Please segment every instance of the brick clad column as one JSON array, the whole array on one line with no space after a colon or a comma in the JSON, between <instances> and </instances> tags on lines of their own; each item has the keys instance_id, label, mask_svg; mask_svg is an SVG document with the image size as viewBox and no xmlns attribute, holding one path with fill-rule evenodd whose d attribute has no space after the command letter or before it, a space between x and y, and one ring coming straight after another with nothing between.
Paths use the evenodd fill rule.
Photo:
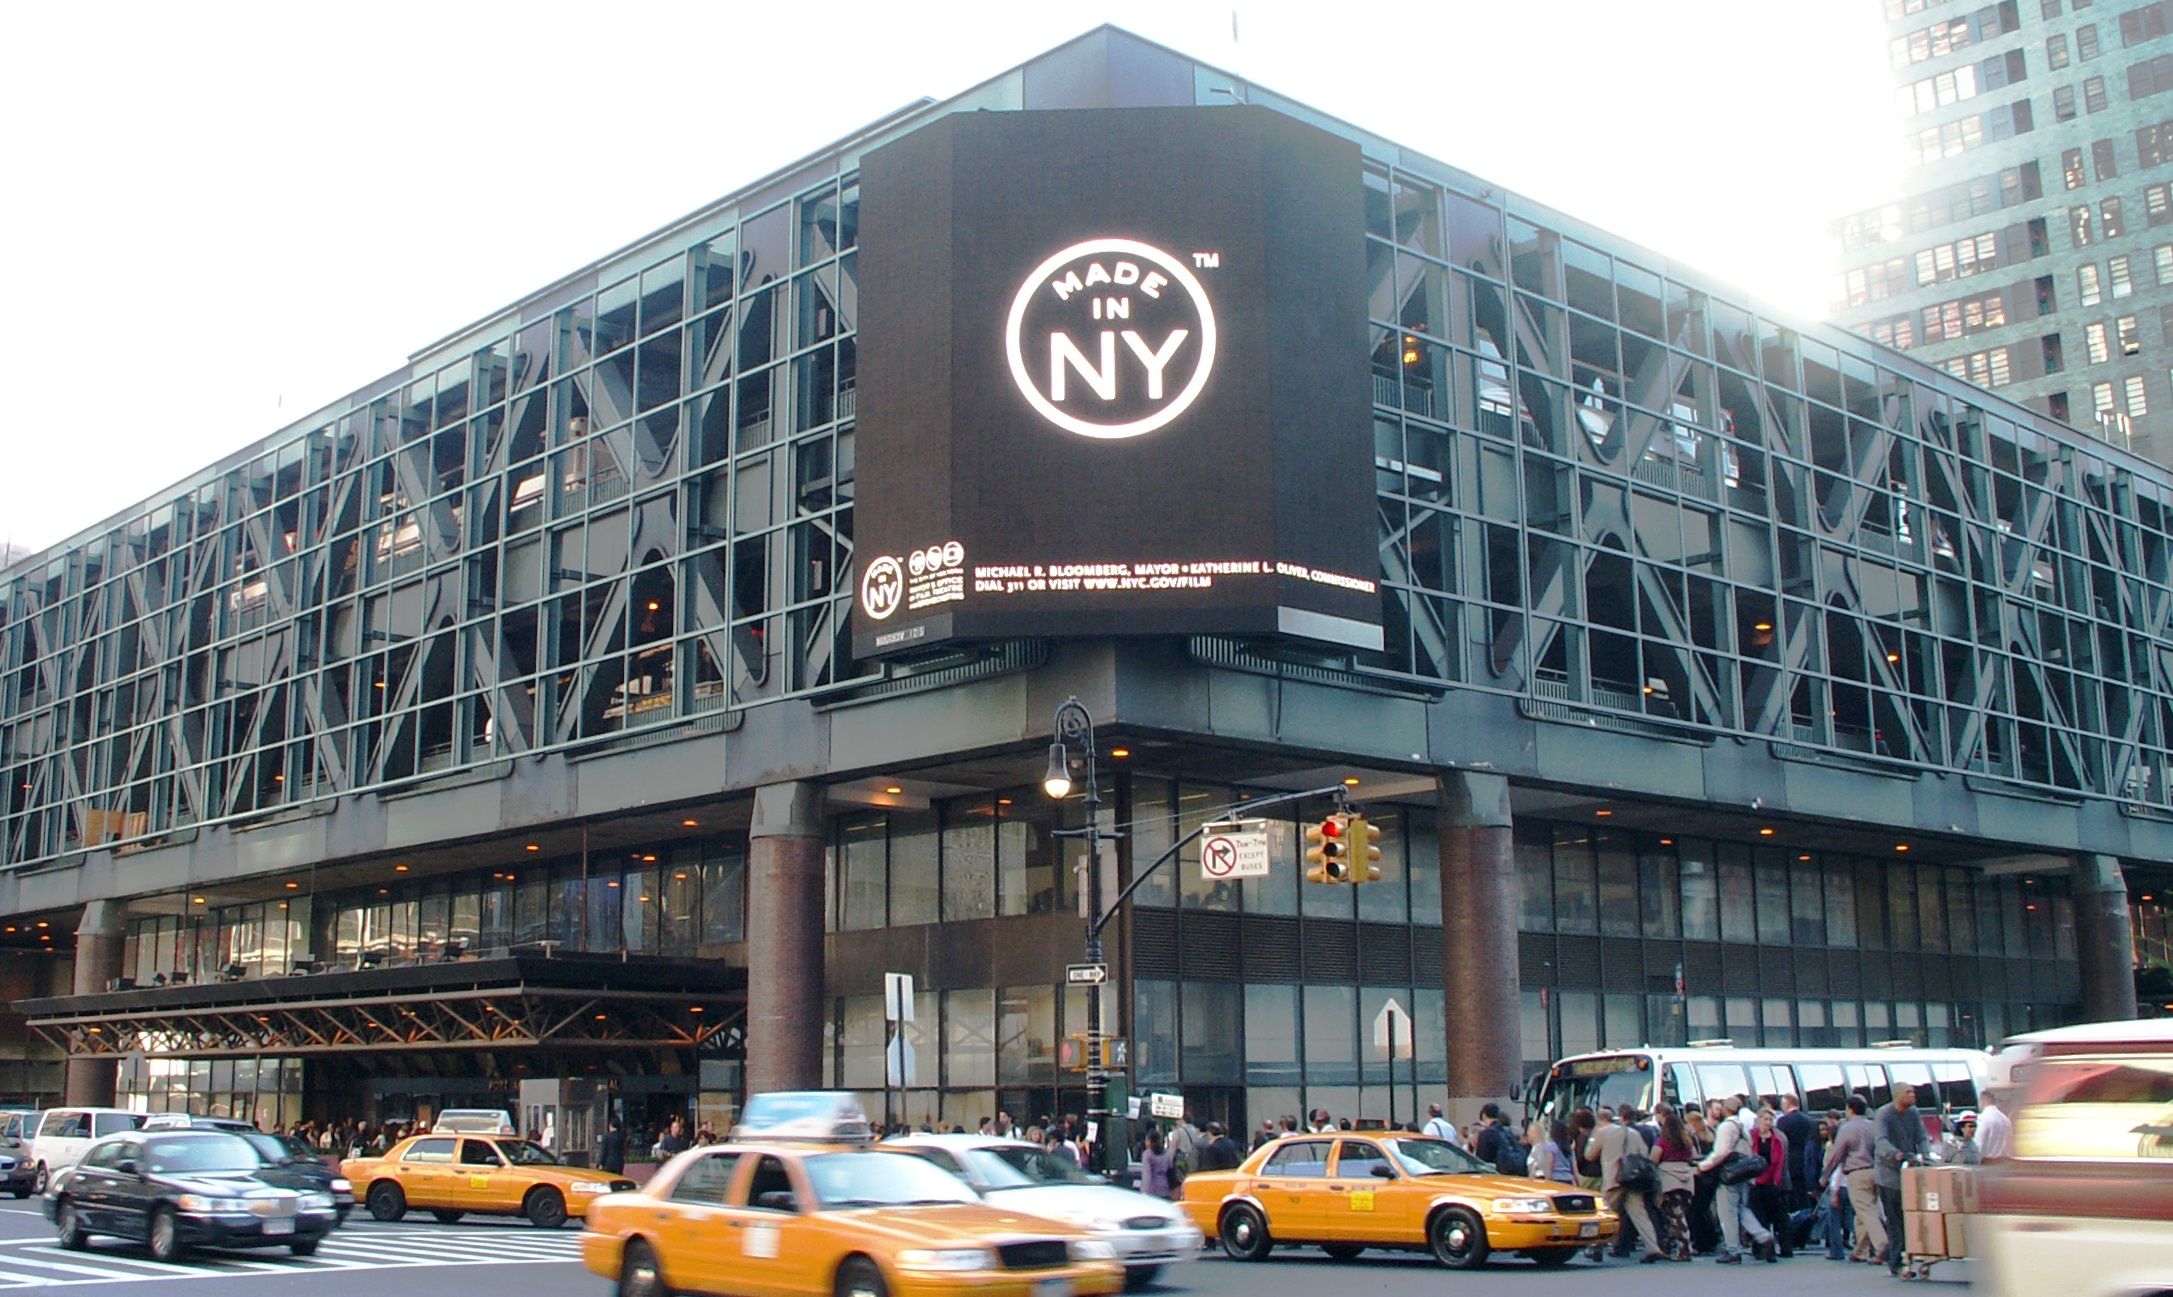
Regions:
<instances>
[{"instance_id":1,"label":"brick clad column","mask_svg":"<svg viewBox=\"0 0 2173 1297\"><path fill-rule=\"evenodd\" d=\"M1510 1090L1522 1078L1521 1007L1517 938L1518 903L1508 782L1504 776L1460 771L1443 775L1439 796L1449 1117L1460 1124L1474 1120L1486 1100L1508 1103Z\"/></svg>"},{"instance_id":2,"label":"brick clad column","mask_svg":"<svg viewBox=\"0 0 2173 1297\"><path fill-rule=\"evenodd\" d=\"M2135 955L2126 881L2117 856L2088 854L2078 856L2070 879L2075 916L2083 1020L2087 1021L2127 1020L2136 1017Z\"/></svg>"},{"instance_id":3,"label":"brick clad column","mask_svg":"<svg viewBox=\"0 0 2173 1297\"><path fill-rule=\"evenodd\" d=\"M125 932L125 920L120 903L108 900L88 902L76 931L73 982L73 995L104 994L110 981L122 975ZM118 1064L116 1059L70 1058L65 1067L64 1100L68 1105L113 1106L116 1097Z\"/></svg>"},{"instance_id":4,"label":"brick clad column","mask_svg":"<svg viewBox=\"0 0 2173 1297\"><path fill-rule=\"evenodd\" d=\"M819 1088L822 1083L822 1046L828 1001L825 991L824 921L825 885L825 832L822 788L808 783L788 783L756 789L749 847L747 1060L745 1073L747 1093Z\"/></svg>"}]
</instances>

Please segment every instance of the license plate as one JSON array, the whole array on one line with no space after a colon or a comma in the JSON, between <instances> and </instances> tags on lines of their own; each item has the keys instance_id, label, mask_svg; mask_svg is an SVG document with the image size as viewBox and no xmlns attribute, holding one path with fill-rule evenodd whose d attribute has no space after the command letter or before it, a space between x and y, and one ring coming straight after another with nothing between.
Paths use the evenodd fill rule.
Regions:
<instances>
[{"instance_id":1,"label":"license plate","mask_svg":"<svg viewBox=\"0 0 2173 1297\"><path fill-rule=\"evenodd\" d=\"M268 1218L263 1223L262 1233L268 1236L285 1235L293 1234L295 1227L295 1221L290 1218Z\"/></svg>"},{"instance_id":2,"label":"license plate","mask_svg":"<svg viewBox=\"0 0 2173 1297\"><path fill-rule=\"evenodd\" d=\"M1074 1289L1071 1280L1058 1278L1038 1281L1033 1288L1034 1297L1073 1297Z\"/></svg>"},{"instance_id":3,"label":"license plate","mask_svg":"<svg viewBox=\"0 0 2173 1297\"><path fill-rule=\"evenodd\" d=\"M1585 1223L1580 1225L1579 1232L1579 1238L1592 1238L1598 1235L1598 1223Z\"/></svg>"}]
</instances>

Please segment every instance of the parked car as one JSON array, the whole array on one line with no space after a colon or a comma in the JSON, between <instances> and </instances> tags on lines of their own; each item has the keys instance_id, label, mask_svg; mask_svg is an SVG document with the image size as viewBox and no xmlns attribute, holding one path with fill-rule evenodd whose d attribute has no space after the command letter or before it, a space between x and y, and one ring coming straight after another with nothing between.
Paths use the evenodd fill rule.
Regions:
<instances>
[{"instance_id":1,"label":"parked car","mask_svg":"<svg viewBox=\"0 0 2173 1297\"><path fill-rule=\"evenodd\" d=\"M1004 1209L1067 1222L1109 1242L1126 1268L1127 1287L1136 1289L1152 1283L1169 1264L1195 1259L1204 1241L1201 1231L1176 1204L1113 1184L1032 1143L1005 1138L974 1135L914 1135L884 1142L880 1147L906 1151L922 1157L964 1179L985 1202Z\"/></svg>"},{"instance_id":2,"label":"parked car","mask_svg":"<svg viewBox=\"0 0 2173 1297\"><path fill-rule=\"evenodd\" d=\"M141 1128L148 1114L112 1108L75 1107L50 1109L44 1112L30 1146L29 1156L34 1165L34 1190L42 1193L48 1189L52 1175L74 1165L94 1141L109 1135Z\"/></svg>"},{"instance_id":3,"label":"parked car","mask_svg":"<svg viewBox=\"0 0 2173 1297\"><path fill-rule=\"evenodd\" d=\"M163 1129L125 1132L94 1141L75 1166L54 1173L43 1201L46 1214L56 1227L61 1248L85 1249L91 1236L101 1234L144 1241L153 1260L172 1263L192 1246L231 1248L283 1246L296 1256L311 1256L338 1221L330 1193L297 1189L278 1182L277 1168L266 1167L259 1151L240 1135L224 1130Z\"/></svg>"},{"instance_id":4,"label":"parked car","mask_svg":"<svg viewBox=\"0 0 2173 1297\"><path fill-rule=\"evenodd\" d=\"M36 1166L29 1149L43 1115L43 1109L12 1108L0 1109L0 1161L7 1164L0 1168L0 1189L19 1199L27 1198L38 1189Z\"/></svg>"}]
</instances>

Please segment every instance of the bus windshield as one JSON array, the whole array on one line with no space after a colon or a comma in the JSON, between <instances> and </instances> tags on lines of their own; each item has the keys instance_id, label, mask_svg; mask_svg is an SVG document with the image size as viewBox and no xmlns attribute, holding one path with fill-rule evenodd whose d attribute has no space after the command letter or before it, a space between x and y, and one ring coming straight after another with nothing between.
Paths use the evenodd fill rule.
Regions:
<instances>
[{"instance_id":1,"label":"bus windshield","mask_svg":"<svg viewBox=\"0 0 2173 1297\"><path fill-rule=\"evenodd\" d=\"M1626 1103L1649 1113L1658 1097L1655 1086L1658 1074L1652 1056L1639 1054L1622 1054L1557 1063L1549 1076L1541 1111L1548 1119L1566 1121L1577 1108L1618 1107Z\"/></svg>"}]
</instances>

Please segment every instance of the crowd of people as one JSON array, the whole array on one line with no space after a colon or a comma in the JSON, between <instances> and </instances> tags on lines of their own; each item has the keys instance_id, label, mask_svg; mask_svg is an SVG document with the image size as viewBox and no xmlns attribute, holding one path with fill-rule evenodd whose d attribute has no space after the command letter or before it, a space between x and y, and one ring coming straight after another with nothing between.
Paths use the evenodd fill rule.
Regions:
<instances>
[{"instance_id":1,"label":"crowd of people","mask_svg":"<svg viewBox=\"0 0 2173 1297\"><path fill-rule=\"evenodd\" d=\"M1518 1134L1495 1105L1488 1105L1479 1131L1463 1131L1457 1141L1500 1171L1594 1190L1625 1221L1612 1249L1620 1257L1637 1249L1643 1262L1686 1262L1705 1254L1726 1265L1749 1259L1775 1263L1817 1245L1829 1260L1884 1264L1896 1275L1903 1271L1901 1173L1906 1165L1936 1162L1971 1164L2005 1157L2013 1126L1990 1094L1982 1113L1961 1112L1950 1125L1935 1116L1942 1137L1935 1143L1910 1085L1896 1084L1890 1101L1874 1112L1861 1094L1848 1097L1845 1109L1814 1116L1789 1094L1776 1105L1737 1095L1679 1111L1664 1103L1647 1113L1631 1105L1576 1110L1567 1121L1534 1122Z\"/></svg>"}]
</instances>

